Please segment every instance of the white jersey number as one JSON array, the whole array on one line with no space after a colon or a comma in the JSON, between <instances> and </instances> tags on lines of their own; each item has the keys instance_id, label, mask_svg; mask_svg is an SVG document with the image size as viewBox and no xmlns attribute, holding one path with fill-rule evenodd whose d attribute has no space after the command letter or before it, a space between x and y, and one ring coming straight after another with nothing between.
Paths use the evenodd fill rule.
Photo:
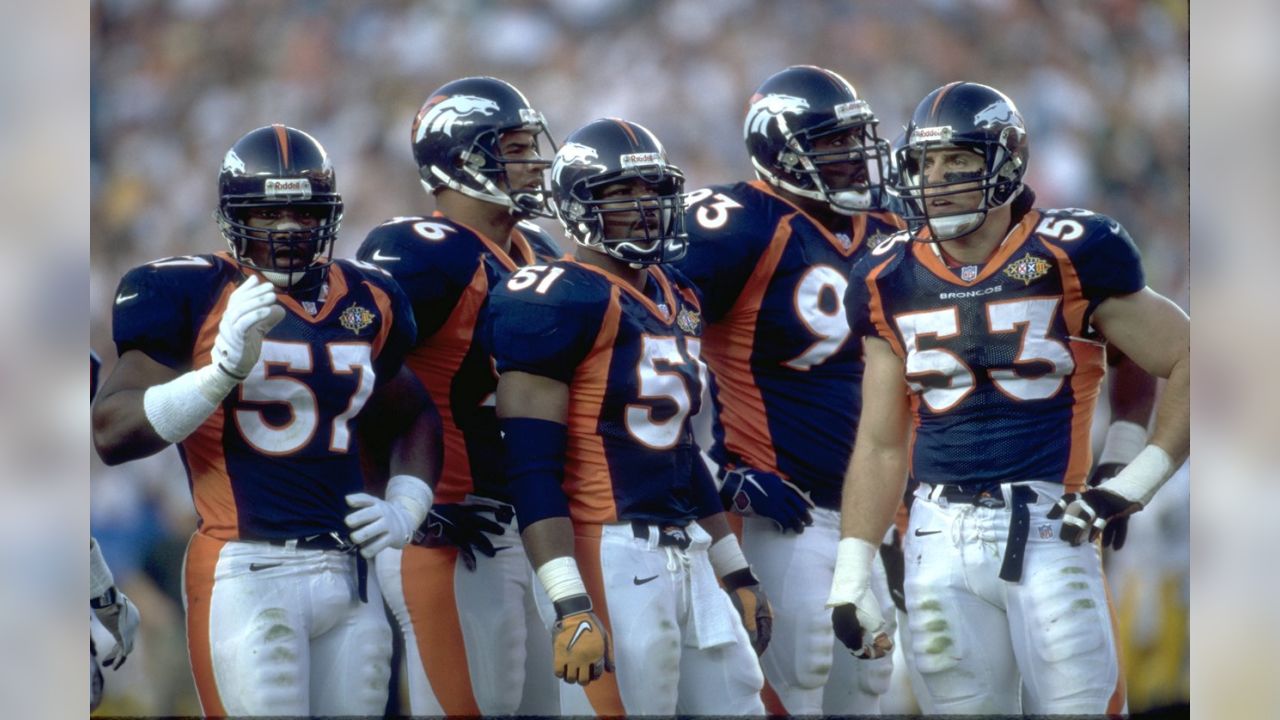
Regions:
<instances>
[{"instance_id":1,"label":"white jersey number","mask_svg":"<svg viewBox=\"0 0 1280 720\"><path fill-rule=\"evenodd\" d=\"M288 406L291 418L284 425L272 425L260 410L236 409L234 420L241 434L253 448L266 455L286 455L301 450L310 442L319 426L318 401L311 387L301 380L285 375L268 376L268 366L282 366L292 373L305 375L314 371L310 344L305 343L264 340L260 359L240 387L239 400L244 403L282 403ZM334 373L341 375L355 373L358 378L357 387L344 411L332 420L329 449L336 452L345 452L349 449L351 436L348 422L363 408L373 390L375 375L373 370L370 345L366 343L335 343L328 346L329 362Z\"/></svg>"},{"instance_id":2,"label":"white jersey number","mask_svg":"<svg viewBox=\"0 0 1280 720\"><path fill-rule=\"evenodd\" d=\"M624 417L626 427L629 433L643 444L655 450L666 450L674 446L679 439L687 416L691 408L690 392L682 375L673 369L659 369L659 362L668 367L683 365L686 361L680 351L675 337L652 336L644 335L642 339L641 357L636 369L640 387L639 398L647 400L668 400L675 403L677 410L669 419L656 421L653 416L653 407L647 404L630 404L626 407Z\"/></svg>"},{"instance_id":3,"label":"white jersey number","mask_svg":"<svg viewBox=\"0 0 1280 720\"><path fill-rule=\"evenodd\" d=\"M993 335L1021 332L1019 348L1014 365L1047 361L1053 369L1041 376L1025 377L1011 368L990 370L989 375L998 390L1016 401L1042 400L1054 396L1075 367L1074 360L1067 345L1048 336L1061 298L1043 297L991 302L986 305L988 332ZM904 341L907 380L912 390L920 394L925 404L936 413L952 409L974 389L976 377L972 369L955 353L941 348L919 349L919 338L931 336L946 339L960 334L958 308L949 308L904 314L894 317ZM923 379L934 374L947 379L945 386L927 386Z\"/></svg>"},{"instance_id":4,"label":"white jersey number","mask_svg":"<svg viewBox=\"0 0 1280 720\"><path fill-rule=\"evenodd\" d=\"M740 208L743 206L731 198L721 193L714 193L715 202L710 203L698 208L695 214L695 219L701 227L710 230L715 230L724 226L729 218L729 211L736 208ZM690 207L714 195L710 188L704 188L688 194L686 198L686 205Z\"/></svg>"},{"instance_id":5,"label":"white jersey number","mask_svg":"<svg viewBox=\"0 0 1280 720\"><path fill-rule=\"evenodd\" d=\"M794 305L797 315L810 332L820 338L799 356L783 363L792 369L806 371L824 362L842 347L850 335L850 330L842 301L849 283L841 273L829 266L816 265L806 272L797 286L794 298ZM834 307L828 310L823 308L822 299L827 292L834 293Z\"/></svg>"}]
</instances>

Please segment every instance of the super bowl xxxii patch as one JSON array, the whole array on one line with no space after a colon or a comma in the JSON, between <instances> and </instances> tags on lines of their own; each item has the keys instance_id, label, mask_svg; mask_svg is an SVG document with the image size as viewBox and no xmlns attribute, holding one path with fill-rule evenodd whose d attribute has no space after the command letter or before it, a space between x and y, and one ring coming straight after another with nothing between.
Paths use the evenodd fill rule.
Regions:
<instances>
[{"instance_id":1,"label":"super bowl xxxii patch","mask_svg":"<svg viewBox=\"0 0 1280 720\"><path fill-rule=\"evenodd\" d=\"M1004 274L1010 278L1023 281L1025 285L1046 275L1052 267L1051 263L1046 259L1033 255L1028 252L1022 257L1014 261L1004 268Z\"/></svg>"},{"instance_id":2,"label":"super bowl xxxii patch","mask_svg":"<svg viewBox=\"0 0 1280 720\"><path fill-rule=\"evenodd\" d=\"M686 333L691 334L698 334L700 331L701 318L699 313L686 308L682 308L677 315L676 322L679 328Z\"/></svg>"},{"instance_id":3,"label":"super bowl xxxii patch","mask_svg":"<svg viewBox=\"0 0 1280 720\"><path fill-rule=\"evenodd\" d=\"M375 317L373 312L358 305L353 305L346 308L340 315L339 320L341 325L354 333L359 334L364 328L369 326L374 321Z\"/></svg>"}]
</instances>

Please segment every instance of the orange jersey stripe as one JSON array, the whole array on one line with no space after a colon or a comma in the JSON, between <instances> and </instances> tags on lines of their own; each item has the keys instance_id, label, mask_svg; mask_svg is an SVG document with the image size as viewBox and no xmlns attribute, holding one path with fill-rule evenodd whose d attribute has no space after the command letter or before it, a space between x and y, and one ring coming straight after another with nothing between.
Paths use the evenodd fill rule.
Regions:
<instances>
[{"instance_id":1,"label":"orange jersey stripe","mask_svg":"<svg viewBox=\"0 0 1280 720\"><path fill-rule=\"evenodd\" d=\"M1063 481L1066 491L1078 491L1084 488L1092 462L1091 433L1094 411L1105 372L1105 348L1101 344L1073 340L1068 344L1076 366L1071 378L1071 387L1074 398L1071 425L1071 449ZM1077 337L1085 334L1084 317L1088 304L1083 294L1080 279L1067 253L1051 243L1043 243L1058 261L1063 293L1063 311L1069 335Z\"/></svg>"},{"instance_id":2,"label":"orange jersey stripe","mask_svg":"<svg viewBox=\"0 0 1280 720\"><path fill-rule=\"evenodd\" d=\"M614 640L601 563L601 526L589 525L580 527L575 521L575 558L585 586L592 600L593 609L610 635L611 651ZM599 716L623 717L626 713L621 698L615 673L605 673L602 677L586 686L585 691L594 711Z\"/></svg>"},{"instance_id":3,"label":"orange jersey stripe","mask_svg":"<svg viewBox=\"0 0 1280 720\"><path fill-rule=\"evenodd\" d=\"M199 532L223 540L238 539L238 513L227 468L223 436L225 416L221 405L197 430L180 443L189 469L193 499L200 521ZM236 285L227 283L199 331L193 353L193 367L202 367L212 362L212 349L229 296Z\"/></svg>"},{"instance_id":4,"label":"orange jersey stripe","mask_svg":"<svg viewBox=\"0 0 1280 720\"><path fill-rule=\"evenodd\" d=\"M875 326L880 337L889 343L894 353L905 360L906 353L889 323L878 286L875 281L884 268L890 261L886 260L870 272L865 280L869 294L869 316Z\"/></svg>"},{"instance_id":5,"label":"orange jersey stripe","mask_svg":"<svg viewBox=\"0 0 1280 720\"><path fill-rule=\"evenodd\" d=\"M611 285L609 303L592 349L576 370L570 385L567 452L563 488L570 501L570 513L575 523L607 523L617 521L617 509L613 498L612 481L602 439L597 431L608 384L608 377L622 312L618 285Z\"/></svg>"},{"instance_id":6,"label":"orange jersey stripe","mask_svg":"<svg viewBox=\"0 0 1280 720\"><path fill-rule=\"evenodd\" d=\"M380 328L372 346L372 357L377 358L397 318L394 317L391 300L386 292L372 283L364 281L370 292L381 314L382 320Z\"/></svg>"},{"instance_id":7,"label":"orange jersey stripe","mask_svg":"<svg viewBox=\"0 0 1280 720\"><path fill-rule=\"evenodd\" d=\"M416 638L419 654L432 689L447 715L479 716L480 712L473 692L454 588L454 576L458 553L457 548L425 548L408 544L403 550L401 561L401 578L406 603Z\"/></svg>"},{"instance_id":8,"label":"orange jersey stripe","mask_svg":"<svg viewBox=\"0 0 1280 720\"><path fill-rule=\"evenodd\" d=\"M415 347L407 356L406 362L429 392L440 414L444 432L444 467L436 489L436 503L460 503L473 488L470 463L464 436L455 421L452 408L452 382L472 345L477 318L488 292L488 281L483 266L479 264L469 285L463 292L449 317L441 328L429 338Z\"/></svg>"},{"instance_id":9,"label":"orange jersey stripe","mask_svg":"<svg viewBox=\"0 0 1280 720\"><path fill-rule=\"evenodd\" d=\"M216 567L224 542L197 532L192 537L188 545L184 573L186 608L186 630L190 664L202 711L205 716L223 716L227 714L219 695L213 665L210 630L211 601Z\"/></svg>"},{"instance_id":10,"label":"orange jersey stripe","mask_svg":"<svg viewBox=\"0 0 1280 720\"><path fill-rule=\"evenodd\" d=\"M718 378L719 420L724 430L725 448L751 466L777 473L779 469L762 393L756 384L751 367L751 356L755 343L756 327L761 304L768 286L787 246L792 231L789 218L778 224L774 235L745 284L734 305L721 321L707 326L702 354Z\"/></svg>"}]
</instances>

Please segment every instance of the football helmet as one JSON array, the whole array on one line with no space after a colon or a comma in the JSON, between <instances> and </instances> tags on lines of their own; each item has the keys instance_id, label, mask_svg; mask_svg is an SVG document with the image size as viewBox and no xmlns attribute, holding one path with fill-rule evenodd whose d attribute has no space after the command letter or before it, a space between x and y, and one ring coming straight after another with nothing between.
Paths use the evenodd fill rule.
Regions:
<instances>
[{"instance_id":1,"label":"football helmet","mask_svg":"<svg viewBox=\"0 0 1280 720\"><path fill-rule=\"evenodd\" d=\"M903 135L895 141L893 171L888 186L889 192L902 200L902 215L912 226L927 223L933 241L954 239L981 227L988 212L1011 202L1023 190L1028 156L1028 139L1023 119L1012 100L996 89L974 82L952 82L929 93L917 106ZM925 153L954 148L969 149L982 158L982 170L970 173L946 173L943 181L930 183L920 169ZM943 215L931 212L925 198L926 188L929 200L982 191L979 207Z\"/></svg>"},{"instance_id":2,"label":"football helmet","mask_svg":"<svg viewBox=\"0 0 1280 720\"><path fill-rule=\"evenodd\" d=\"M744 123L744 135L751 162L760 179L796 195L826 203L836 212L847 215L870 208L883 187L886 161L891 147L877 135L878 120L865 100L860 99L851 83L832 71L813 66L801 65L786 68L766 79L752 95ZM821 150L815 148L815 139L847 133L848 144ZM852 166L852 172L839 182L831 180L832 165ZM823 177L824 168L828 170L828 178Z\"/></svg>"},{"instance_id":3,"label":"football helmet","mask_svg":"<svg viewBox=\"0 0 1280 720\"><path fill-rule=\"evenodd\" d=\"M412 125L412 145L422 184L429 194L445 186L474 198L506 207L514 217L523 218L534 216L553 217L545 198L544 184L535 189L510 188L505 165L512 163L547 166L549 160L503 157L499 141L504 132L524 130L532 133L537 151L541 135L554 153L556 145L548 132L543 114L532 108L523 94L508 82L491 77L469 77L450 82L433 92L419 110Z\"/></svg>"},{"instance_id":4,"label":"football helmet","mask_svg":"<svg viewBox=\"0 0 1280 720\"><path fill-rule=\"evenodd\" d=\"M635 123L614 118L605 118L591 122L569 135L556 154L551 169L554 207L567 235L578 243L635 266L677 261L685 255L688 238L684 225L683 172L669 162L661 142L647 129ZM651 191L644 194L601 197L599 191L612 184L639 180ZM637 219L629 223L622 214L612 218L630 226L630 234L622 237L608 237L605 230L609 216L615 213L636 213Z\"/></svg>"},{"instance_id":5,"label":"football helmet","mask_svg":"<svg viewBox=\"0 0 1280 720\"><path fill-rule=\"evenodd\" d=\"M343 216L343 202L337 190L335 171L325 150L313 137L300 130L279 123L256 129L241 137L225 154L218 177L219 203L214 215L233 256L241 264L259 271L276 286L293 291L315 288L322 282L332 261L333 244ZM249 223L251 216L286 207L316 221L309 227L279 231L252 227ZM266 243L265 263L250 256L250 243Z\"/></svg>"}]
</instances>

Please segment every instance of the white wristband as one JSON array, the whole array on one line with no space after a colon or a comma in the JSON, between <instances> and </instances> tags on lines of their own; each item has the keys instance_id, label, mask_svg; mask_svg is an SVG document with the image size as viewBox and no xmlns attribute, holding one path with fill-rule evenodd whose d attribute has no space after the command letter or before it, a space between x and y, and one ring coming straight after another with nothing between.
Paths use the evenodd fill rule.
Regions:
<instances>
[{"instance_id":1,"label":"white wristband","mask_svg":"<svg viewBox=\"0 0 1280 720\"><path fill-rule=\"evenodd\" d=\"M386 501L396 503L409 512L413 521L411 526L415 531L425 519L432 504L434 493L430 486L423 480L412 475L402 474L391 477L388 483L386 493Z\"/></svg>"},{"instance_id":2,"label":"white wristband","mask_svg":"<svg viewBox=\"0 0 1280 720\"><path fill-rule=\"evenodd\" d=\"M719 579L733 572L748 568L749 564L742 552L737 537L731 533L718 540L709 547L708 552L709 559L715 574Z\"/></svg>"},{"instance_id":3,"label":"white wristband","mask_svg":"<svg viewBox=\"0 0 1280 720\"><path fill-rule=\"evenodd\" d=\"M99 545L91 535L90 585L89 592L90 599L101 597L114 583L113 575L102 554Z\"/></svg>"},{"instance_id":4,"label":"white wristband","mask_svg":"<svg viewBox=\"0 0 1280 720\"><path fill-rule=\"evenodd\" d=\"M1146 444L1148 434L1146 428L1130 421L1116 421L1109 426L1103 448L1098 460L1099 465L1112 463L1127 464L1133 461Z\"/></svg>"},{"instance_id":5,"label":"white wristband","mask_svg":"<svg viewBox=\"0 0 1280 720\"><path fill-rule=\"evenodd\" d=\"M860 538L848 537L841 539L838 545L831 590L826 606L831 607L844 604L856 604L857 598L865 592L869 586L873 560L878 550L876 546Z\"/></svg>"},{"instance_id":6,"label":"white wristband","mask_svg":"<svg viewBox=\"0 0 1280 720\"><path fill-rule=\"evenodd\" d=\"M143 395L144 414L158 436L170 443L181 442L204 423L238 382L212 363L198 369L186 373L171 381L148 388Z\"/></svg>"},{"instance_id":7,"label":"white wristband","mask_svg":"<svg viewBox=\"0 0 1280 720\"><path fill-rule=\"evenodd\" d=\"M1102 483L1098 487L1119 495L1129 501L1138 503L1144 507L1151 501L1157 491L1173 474L1178 469L1171 456L1161 448L1155 445L1147 445L1123 470L1114 477Z\"/></svg>"},{"instance_id":8,"label":"white wristband","mask_svg":"<svg viewBox=\"0 0 1280 720\"><path fill-rule=\"evenodd\" d=\"M562 556L551 559L536 569L536 574L551 601L558 602L574 595L586 595L587 592L574 558L569 556Z\"/></svg>"}]
</instances>

